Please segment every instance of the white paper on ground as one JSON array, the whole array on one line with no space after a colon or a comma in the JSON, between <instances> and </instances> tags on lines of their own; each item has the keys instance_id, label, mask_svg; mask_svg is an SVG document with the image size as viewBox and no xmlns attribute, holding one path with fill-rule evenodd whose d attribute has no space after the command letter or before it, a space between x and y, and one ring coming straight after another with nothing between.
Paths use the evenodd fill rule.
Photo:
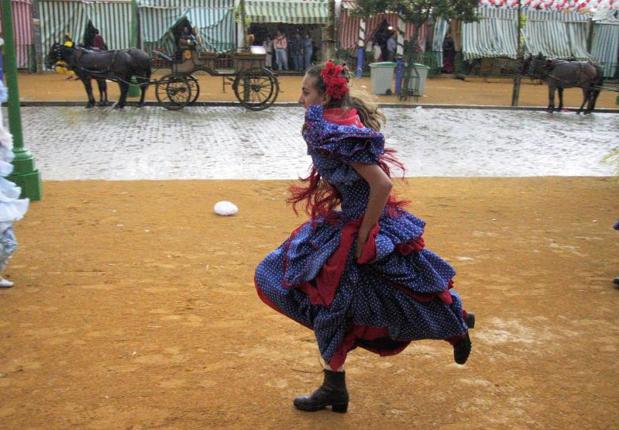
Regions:
<instances>
[{"instance_id":1,"label":"white paper on ground","mask_svg":"<svg viewBox=\"0 0 619 430\"><path fill-rule=\"evenodd\" d=\"M234 215L238 213L238 207L231 202L227 201L218 201L214 206L214 212L219 215L224 216L230 216Z\"/></svg>"}]
</instances>

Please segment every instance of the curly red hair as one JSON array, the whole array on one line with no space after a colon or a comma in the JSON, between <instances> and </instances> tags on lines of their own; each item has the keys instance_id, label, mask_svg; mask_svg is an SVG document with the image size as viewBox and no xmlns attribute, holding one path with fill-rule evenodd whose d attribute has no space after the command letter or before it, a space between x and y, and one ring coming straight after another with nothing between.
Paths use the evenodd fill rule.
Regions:
<instances>
[{"instance_id":1,"label":"curly red hair","mask_svg":"<svg viewBox=\"0 0 619 430\"><path fill-rule=\"evenodd\" d=\"M294 212L298 215L297 205L301 204L304 211L313 219L319 217L329 218L340 204L342 200L342 196L335 187L323 180L316 167L312 166L310 173L307 177L299 179L304 185L292 185L289 189L291 195L286 202L292 204ZM395 156L395 150L387 147L381 156L377 165L391 178L391 167L395 167L405 172L405 167ZM410 203L406 200L399 200L391 193L386 205L389 216L395 216L399 209Z\"/></svg>"}]
</instances>

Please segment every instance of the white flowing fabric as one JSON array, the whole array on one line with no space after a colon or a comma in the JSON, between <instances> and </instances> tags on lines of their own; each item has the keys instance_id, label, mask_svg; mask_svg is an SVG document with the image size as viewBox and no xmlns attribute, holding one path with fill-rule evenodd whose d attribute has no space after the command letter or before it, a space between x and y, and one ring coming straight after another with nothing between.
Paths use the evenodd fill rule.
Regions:
<instances>
[{"instance_id":1,"label":"white flowing fabric","mask_svg":"<svg viewBox=\"0 0 619 430\"><path fill-rule=\"evenodd\" d=\"M29 203L29 199L20 199L21 189L12 182L4 178L12 173L13 169L11 162L14 158L12 137L8 131L4 128L1 113L0 116L0 270L4 270L8 260L17 247L17 242L15 238L12 226L13 223L23 218L28 209ZM6 90L1 80L0 83L0 93L6 94Z\"/></svg>"}]
</instances>

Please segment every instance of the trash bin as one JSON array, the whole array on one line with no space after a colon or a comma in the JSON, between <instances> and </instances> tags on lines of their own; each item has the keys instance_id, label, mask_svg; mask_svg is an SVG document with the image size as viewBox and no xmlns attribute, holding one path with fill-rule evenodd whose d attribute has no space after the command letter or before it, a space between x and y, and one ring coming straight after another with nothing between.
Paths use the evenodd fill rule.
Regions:
<instances>
[{"instance_id":1,"label":"trash bin","mask_svg":"<svg viewBox=\"0 0 619 430\"><path fill-rule=\"evenodd\" d=\"M369 66L371 70L371 80L374 95L379 95L392 94L392 84L396 63L392 62L380 62L376 63L370 63Z\"/></svg>"},{"instance_id":2,"label":"trash bin","mask_svg":"<svg viewBox=\"0 0 619 430\"><path fill-rule=\"evenodd\" d=\"M409 80L409 86L408 84L409 93L414 96L423 96L425 88L425 83L430 67L419 63L414 64L417 74L414 69L411 72L411 76Z\"/></svg>"}]
</instances>

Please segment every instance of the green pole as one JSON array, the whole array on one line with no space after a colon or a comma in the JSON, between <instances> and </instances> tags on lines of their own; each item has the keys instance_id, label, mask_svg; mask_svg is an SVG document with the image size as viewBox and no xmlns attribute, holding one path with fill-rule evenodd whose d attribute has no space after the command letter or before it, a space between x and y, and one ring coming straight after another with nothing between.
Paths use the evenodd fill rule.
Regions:
<instances>
[{"instance_id":1,"label":"green pole","mask_svg":"<svg viewBox=\"0 0 619 430\"><path fill-rule=\"evenodd\" d=\"M131 47L138 48L138 11L137 0L132 0L131 5Z\"/></svg>"},{"instance_id":2,"label":"green pole","mask_svg":"<svg viewBox=\"0 0 619 430\"><path fill-rule=\"evenodd\" d=\"M132 48L138 48L138 15L137 0L131 0L131 20L130 24L131 34L131 39L130 43ZM129 97L138 97L142 94L140 88L137 84L138 82L135 77L131 77L131 84L129 87L127 95Z\"/></svg>"},{"instance_id":3,"label":"green pole","mask_svg":"<svg viewBox=\"0 0 619 430\"><path fill-rule=\"evenodd\" d=\"M14 41L11 0L1 0L2 10L2 18L5 42L5 71L9 95L8 104L8 111L9 129L13 137L15 157L13 161L14 172L7 178L21 187L22 197L26 197L32 200L40 200L42 192L41 181L39 173L35 168L33 155L23 146L23 138L20 111L20 102L18 88L16 53Z\"/></svg>"}]
</instances>

